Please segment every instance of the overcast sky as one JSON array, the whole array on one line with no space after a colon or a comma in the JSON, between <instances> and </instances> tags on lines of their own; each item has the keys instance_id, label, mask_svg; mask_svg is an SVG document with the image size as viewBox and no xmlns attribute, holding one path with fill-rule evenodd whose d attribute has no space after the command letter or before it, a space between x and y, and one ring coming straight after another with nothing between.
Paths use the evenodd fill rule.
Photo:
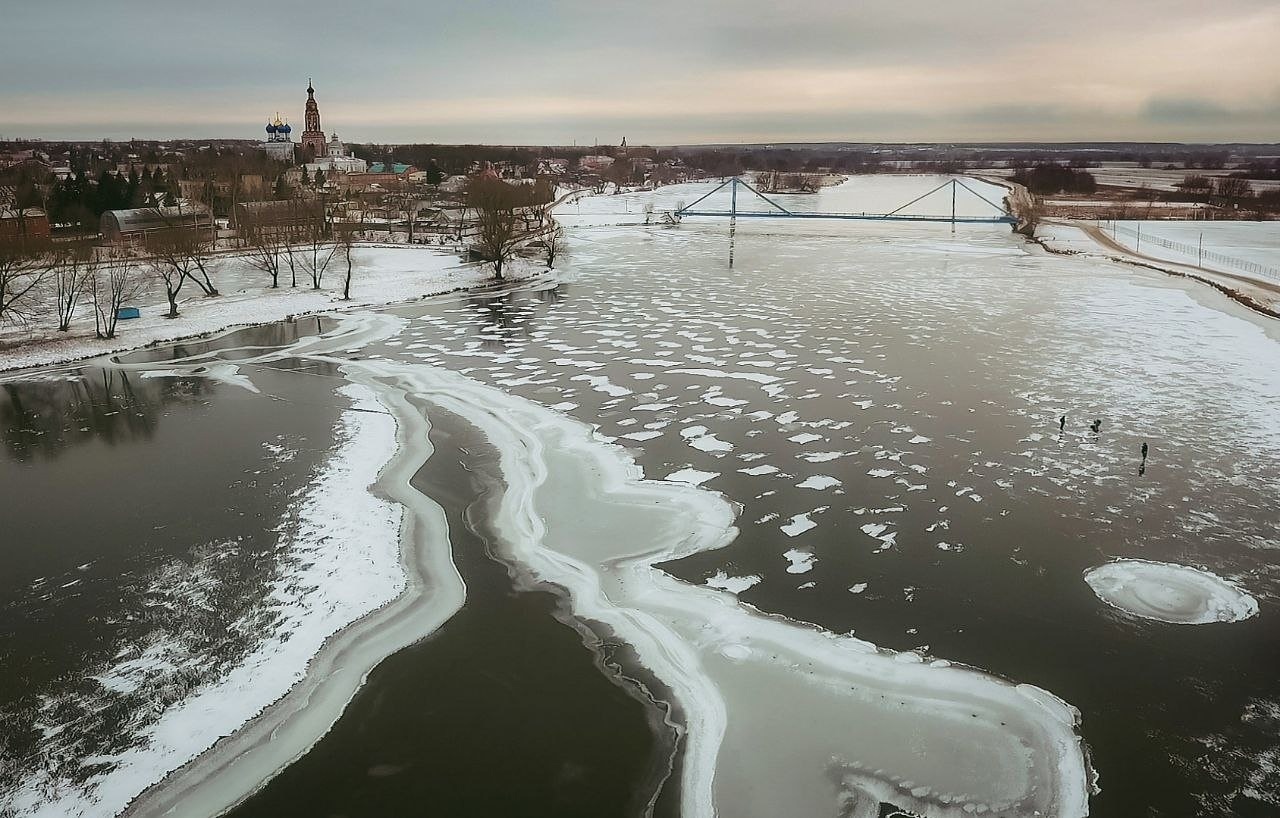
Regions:
<instances>
[{"instance_id":1,"label":"overcast sky","mask_svg":"<svg viewBox=\"0 0 1280 818\"><path fill-rule=\"evenodd\" d=\"M91 138L256 137L277 109L300 133L307 78L313 76L325 129L349 141L540 144L643 143L826 141L998 141L1045 140L1280 141L1280 0L793 0L653 0L623 4L605 0L399 0L310 0L306 2L138 0L87 3L83 0L0 0L0 137Z\"/></svg>"}]
</instances>

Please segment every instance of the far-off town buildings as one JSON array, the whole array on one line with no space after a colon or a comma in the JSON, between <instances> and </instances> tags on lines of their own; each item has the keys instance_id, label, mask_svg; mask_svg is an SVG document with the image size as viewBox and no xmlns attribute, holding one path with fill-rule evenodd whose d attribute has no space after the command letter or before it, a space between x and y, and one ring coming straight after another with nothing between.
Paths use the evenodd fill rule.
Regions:
<instances>
[{"instance_id":1,"label":"far-off town buildings","mask_svg":"<svg viewBox=\"0 0 1280 818\"><path fill-rule=\"evenodd\" d=\"M259 146L265 153L273 158L287 162L293 162L295 146L291 139L291 126L282 121L278 113L275 120L267 124L265 130L268 137Z\"/></svg>"},{"instance_id":2,"label":"far-off town buildings","mask_svg":"<svg viewBox=\"0 0 1280 818\"><path fill-rule=\"evenodd\" d=\"M324 153L307 162L305 166L308 172L313 175L317 170L321 170L328 174L335 172L344 173L362 173L368 168L367 163L351 154L335 133L326 145Z\"/></svg>"},{"instance_id":3,"label":"far-off town buildings","mask_svg":"<svg viewBox=\"0 0 1280 818\"><path fill-rule=\"evenodd\" d=\"M322 129L320 113L313 85L309 78L304 113L304 129L299 143L294 143L291 137L292 127L278 115L266 125L267 138L259 144L260 149L272 157L291 163L295 160L295 148L300 154L300 160L311 175L320 169L326 173L359 173L367 170L367 163L351 154L335 133L329 140Z\"/></svg>"}]
</instances>

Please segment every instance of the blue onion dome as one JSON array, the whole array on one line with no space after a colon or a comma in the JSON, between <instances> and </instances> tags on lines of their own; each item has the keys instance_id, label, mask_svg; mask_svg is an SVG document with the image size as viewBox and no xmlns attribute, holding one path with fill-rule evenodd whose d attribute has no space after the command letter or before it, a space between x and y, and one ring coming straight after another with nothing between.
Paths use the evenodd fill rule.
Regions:
<instances>
[{"instance_id":1,"label":"blue onion dome","mask_svg":"<svg viewBox=\"0 0 1280 818\"><path fill-rule=\"evenodd\" d=\"M265 128L266 133L273 134L277 132L277 128L274 124L268 123Z\"/></svg>"},{"instance_id":2,"label":"blue onion dome","mask_svg":"<svg viewBox=\"0 0 1280 818\"><path fill-rule=\"evenodd\" d=\"M285 124L277 128L277 132L287 134L291 133L291 125Z\"/></svg>"}]
</instances>

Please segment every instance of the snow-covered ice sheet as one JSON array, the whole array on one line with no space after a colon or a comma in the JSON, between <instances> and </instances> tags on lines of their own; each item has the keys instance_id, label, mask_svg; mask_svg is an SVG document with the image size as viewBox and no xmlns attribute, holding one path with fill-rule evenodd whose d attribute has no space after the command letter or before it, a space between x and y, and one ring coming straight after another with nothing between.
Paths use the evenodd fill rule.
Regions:
<instances>
[{"instance_id":1,"label":"snow-covered ice sheet","mask_svg":"<svg viewBox=\"0 0 1280 818\"><path fill-rule=\"evenodd\" d=\"M1258 611L1258 602L1245 591L1211 572L1183 565L1123 558L1086 570L1084 579L1102 601L1120 610L1141 618L1176 624L1202 624L1240 621L1256 615Z\"/></svg>"}]
</instances>

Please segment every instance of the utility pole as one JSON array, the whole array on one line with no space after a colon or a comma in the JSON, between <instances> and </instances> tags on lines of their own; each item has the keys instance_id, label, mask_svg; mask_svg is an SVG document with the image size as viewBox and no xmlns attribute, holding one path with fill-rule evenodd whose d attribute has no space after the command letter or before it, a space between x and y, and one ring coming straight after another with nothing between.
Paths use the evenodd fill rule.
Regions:
<instances>
[{"instance_id":1,"label":"utility pole","mask_svg":"<svg viewBox=\"0 0 1280 818\"><path fill-rule=\"evenodd\" d=\"M954 236L956 229L956 192L957 182L953 178L951 185L951 232Z\"/></svg>"}]
</instances>

